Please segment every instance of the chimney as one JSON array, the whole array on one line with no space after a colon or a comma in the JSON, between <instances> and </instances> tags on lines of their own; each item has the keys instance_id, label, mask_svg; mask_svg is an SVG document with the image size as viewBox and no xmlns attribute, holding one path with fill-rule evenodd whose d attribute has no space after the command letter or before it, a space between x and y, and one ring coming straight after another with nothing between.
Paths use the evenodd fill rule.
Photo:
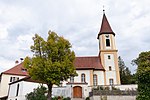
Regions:
<instances>
[{"instance_id":1,"label":"chimney","mask_svg":"<svg viewBox=\"0 0 150 100\"><path fill-rule=\"evenodd\" d=\"M15 65L19 64L19 61L17 59L15 62Z\"/></svg>"},{"instance_id":2,"label":"chimney","mask_svg":"<svg viewBox=\"0 0 150 100\"><path fill-rule=\"evenodd\" d=\"M20 59L22 63L24 59L22 58L20 58Z\"/></svg>"}]
</instances>

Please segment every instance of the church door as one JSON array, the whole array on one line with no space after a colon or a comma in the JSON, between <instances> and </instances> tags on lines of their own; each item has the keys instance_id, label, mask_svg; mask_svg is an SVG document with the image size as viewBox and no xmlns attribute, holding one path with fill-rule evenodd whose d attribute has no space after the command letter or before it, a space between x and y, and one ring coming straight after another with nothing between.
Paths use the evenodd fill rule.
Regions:
<instances>
[{"instance_id":1,"label":"church door","mask_svg":"<svg viewBox=\"0 0 150 100\"><path fill-rule=\"evenodd\" d=\"M73 97L76 98L82 98L82 87L78 86L74 86L76 87L73 87Z\"/></svg>"}]
</instances>

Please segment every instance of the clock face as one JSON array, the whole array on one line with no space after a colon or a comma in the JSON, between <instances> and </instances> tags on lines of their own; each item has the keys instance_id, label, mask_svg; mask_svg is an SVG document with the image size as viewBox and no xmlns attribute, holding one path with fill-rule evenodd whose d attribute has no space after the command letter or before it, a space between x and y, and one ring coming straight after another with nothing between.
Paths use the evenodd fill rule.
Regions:
<instances>
[{"instance_id":1,"label":"clock face","mask_svg":"<svg viewBox=\"0 0 150 100\"><path fill-rule=\"evenodd\" d=\"M109 35L105 35L106 38L109 38Z\"/></svg>"}]
</instances>

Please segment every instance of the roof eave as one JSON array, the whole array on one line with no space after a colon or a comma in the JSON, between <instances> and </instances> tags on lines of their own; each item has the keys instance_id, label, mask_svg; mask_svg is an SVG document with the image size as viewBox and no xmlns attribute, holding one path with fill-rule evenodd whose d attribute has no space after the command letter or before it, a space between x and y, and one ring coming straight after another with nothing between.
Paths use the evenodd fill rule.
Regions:
<instances>
[{"instance_id":1,"label":"roof eave","mask_svg":"<svg viewBox=\"0 0 150 100\"><path fill-rule=\"evenodd\" d=\"M97 35L97 39L99 39L99 36L103 34L113 34L115 37L115 33L113 32L99 32L98 37Z\"/></svg>"}]
</instances>

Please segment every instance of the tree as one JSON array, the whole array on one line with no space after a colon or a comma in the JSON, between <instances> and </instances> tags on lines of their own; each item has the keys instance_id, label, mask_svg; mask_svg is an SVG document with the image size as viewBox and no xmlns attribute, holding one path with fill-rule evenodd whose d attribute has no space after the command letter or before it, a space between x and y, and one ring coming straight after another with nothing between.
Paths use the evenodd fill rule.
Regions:
<instances>
[{"instance_id":1,"label":"tree","mask_svg":"<svg viewBox=\"0 0 150 100\"><path fill-rule=\"evenodd\" d=\"M138 84L138 93L137 100L150 100L150 51L146 52L144 52L140 53L138 58L134 60L134 63L138 66L136 75Z\"/></svg>"},{"instance_id":2,"label":"tree","mask_svg":"<svg viewBox=\"0 0 150 100\"><path fill-rule=\"evenodd\" d=\"M35 91L31 92L30 93L26 95L26 100L46 100L47 96L46 98L45 94L47 91L46 87L45 87L41 85L41 86L33 90Z\"/></svg>"},{"instance_id":3,"label":"tree","mask_svg":"<svg viewBox=\"0 0 150 100\"><path fill-rule=\"evenodd\" d=\"M75 58L75 54L72 50L71 52L71 45L68 40L64 39L63 37L59 36L54 32L49 31L48 33L48 37L46 41L40 36L37 34L33 37L34 45L31 46L31 50L33 53L33 57L29 58L30 57L26 57L24 62L24 66L27 68L28 72L32 79L41 81L42 82L46 84L47 84L48 90L48 95L47 100L51 100L52 92L52 88L54 84L56 85L60 85L61 82L65 80L66 80L72 76L76 76L77 74L74 67L73 62Z\"/></svg>"},{"instance_id":4,"label":"tree","mask_svg":"<svg viewBox=\"0 0 150 100\"><path fill-rule=\"evenodd\" d=\"M122 58L119 56L118 59L118 63L120 71L120 74L121 84L134 84L135 83L134 74L132 76L131 72L128 67L127 68Z\"/></svg>"}]
</instances>

